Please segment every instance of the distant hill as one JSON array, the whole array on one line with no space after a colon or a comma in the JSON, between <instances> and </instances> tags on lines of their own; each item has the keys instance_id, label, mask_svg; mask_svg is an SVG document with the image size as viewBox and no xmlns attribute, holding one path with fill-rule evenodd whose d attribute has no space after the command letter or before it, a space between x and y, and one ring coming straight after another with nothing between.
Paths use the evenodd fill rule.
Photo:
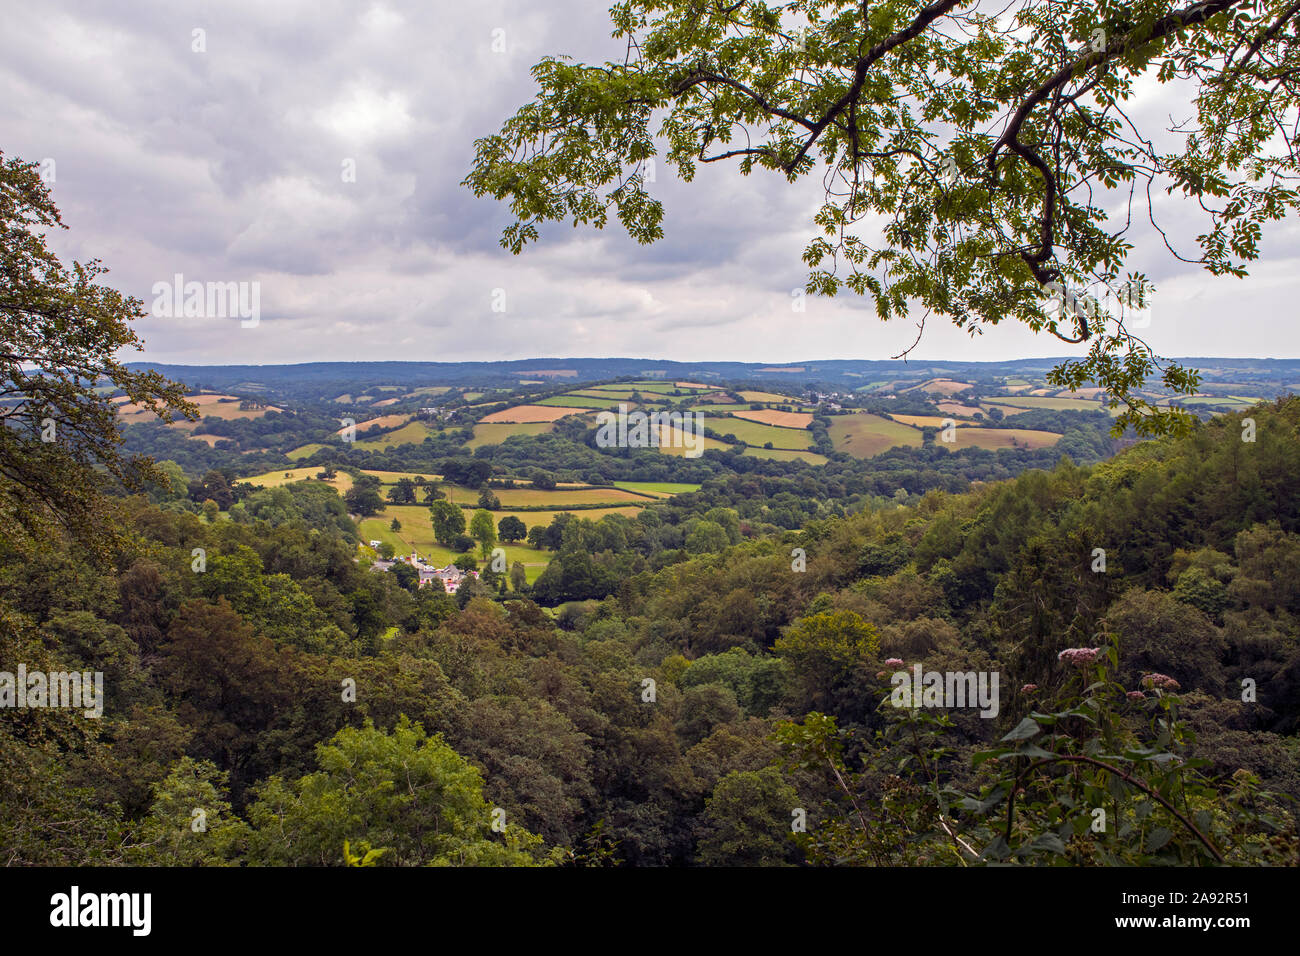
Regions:
<instances>
[{"instance_id":1,"label":"distant hill","mask_svg":"<svg viewBox=\"0 0 1300 956\"><path fill-rule=\"evenodd\" d=\"M557 383L629 377L700 381L745 381L772 385L811 384L856 388L881 381L955 378L966 381L987 381L1017 376L1040 377L1064 358L1025 359L1000 362L916 362L839 359L796 361L783 364L728 362L681 362L628 358L537 358L496 362L324 362L284 365L172 365L133 362L128 368L154 370L189 385L217 390L295 389L304 386L319 389L333 387L359 394L356 390L383 384L473 386L504 386L526 381L553 381ZM1175 359L1191 367L1214 372L1221 380L1229 371L1233 379L1245 383L1300 383L1300 359L1233 359L1205 357Z\"/></svg>"}]
</instances>

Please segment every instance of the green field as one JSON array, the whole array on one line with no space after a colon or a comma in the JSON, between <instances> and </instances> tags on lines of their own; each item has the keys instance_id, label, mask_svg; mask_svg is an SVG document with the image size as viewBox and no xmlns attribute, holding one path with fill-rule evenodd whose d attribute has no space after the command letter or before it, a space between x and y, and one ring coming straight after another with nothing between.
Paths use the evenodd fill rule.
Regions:
<instances>
[{"instance_id":1,"label":"green field","mask_svg":"<svg viewBox=\"0 0 1300 956\"><path fill-rule=\"evenodd\" d=\"M422 422L411 421L401 427L373 439L355 441L355 447L359 449L380 451L403 444L421 444L426 437L437 435L438 431L430 428Z\"/></svg>"},{"instance_id":2,"label":"green field","mask_svg":"<svg viewBox=\"0 0 1300 956\"><path fill-rule=\"evenodd\" d=\"M661 394L671 394L679 392L683 395L698 394L712 390L706 389L679 388L671 382L667 381L650 382L620 383L606 387L602 386L593 386L593 389L603 391L611 390L626 391L635 390L643 393L650 392Z\"/></svg>"},{"instance_id":3,"label":"green field","mask_svg":"<svg viewBox=\"0 0 1300 956\"><path fill-rule=\"evenodd\" d=\"M615 487L544 490L528 487L504 488L494 487L490 491L500 500L503 509L528 507L545 506L550 510L561 510L578 505L609 504L634 504L646 502L643 497ZM462 505L476 504L479 496L478 490L459 486L443 485L443 489L455 503Z\"/></svg>"},{"instance_id":4,"label":"green field","mask_svg":"<svg viewBox=\"0 0 1300 956\"><path fill-rule=\"evenodd\" d=\"M784 428L730 417L712 417L705 415L704 424L721 435L732 434L742 442L755 447L761 447L770 441L775 449L792 449L801 450L811 447L813 440L811 433L805 429Z\"/></svg>"},{"instance_id":5,"label":"green field","mask_svg":"<svg viewBox=\"0 0 1300 956\"><path fill-rule=\"evenodd\" d=\"M575 390L567 394L572 395L599 398L618 399L625 400L629 399L633 393L631 390L625 388L617 390L610 388L602 388L594 387L589 389L583 389Z\"/></svg>"},{"instance_id":6,"label":"green field","mask_svg":"<svg viewBox=\"0 0 1300 956\"><path fill-rule=\"evenodd\" d=\"M784 449L770 449L751 447L746 447L743 454L747 456L785 461L796 460L801 460L814 465L822 465L827 463L828 459L824 456L814 452Z\"/></svg>"},{"instance_id":7,"label":"green field","mask_svg":"<svg viewBox=\"0 0 1300 956\"><path fill-rule=\"evenodd\" d=\"M1254 400L1236 397L1195 396L1181 399L1179 404L1188 405L1219 405L1239 407L1245 407L1255 404L1259 399Z\"/></svg>"},{"instance_id":8,"label":"green field","mask_svg":"<svg viewBox=\"0 0 1300 956\"><path fill-rule=\"evenodd\" d=\"M317 466L275 470L256 476L238 479L260 487L278 487L295 481L312 480L322 470ZM333 487L341 494L345 493L351 486L353 482L351 475L340 471L332 481L325 482Z\"/></svg>"},{"instance_id":9,"label":"green field","mask_svg":"<svg viewBox=\"0 0 1300 956\"><path fill-rule=\"evenodd\" d=\"M959 418L955 416L936 416L893 414L889 417L902 424L917 428L930 427L943 428L946 421L959 422Z\"/></svg>"},{"instance_id":10,"label":"green field","mask_svg":"<svg viewBox=\"0 0 1300 956\"><path fill-rule=\"evenodd\" d=\"M752 403L721 403L711 404L705 403L689 406L689 411L698 411L706 414L713 413L719 413L739 411L750 411ZM799 408L797 405L792 404L791 407Z\"/></svg>"},{"instance_id":11,"label":"green field","mask_svg":"<svg viewBox=\"0 0 1300 956\"><path fill-rule=\"evenodd\" d=\"M390 505L380 515L362 520L359 524L362 539L367 542L372 539L390 542L402 554L413 550L442 567L456 554L434 540L429 509L422 505ZM522 542L502 545L506 548L508 562L512 565L516 559L528 565L534 565L538 575L549 560L552 553L534 549ZM548 526L557 514L564 512L562 508L554 511L538 512L520 512L507 509L492 512L494 524L498 524L505 516L514 514L529 530L536 525ZM607 514L622 514L633 518L639 511L639 507L613 507L569 512L576 517L595 521ZM397 518L401 526L400 532L392 532L389 527L393 518ZM535 579L534 568L529 568L530 582Z\"/></svg>"},{"instance_id":12,"label":"green field","mask_svg":"<svg viewBox=\"0 0 1300 956\"><path fill-rule=\"evenodd\" d=\"M536 401L532 404L556 407L571 407L601 409L610 408L615 408L620 404L620 400L612 397L606 398L593 397L578 395L563 395Z\"/></svg>"},{"instance_id":13,"label":"green field","mask_svg":"<svg viewBox=\"0 0 1300 956\"><path fill-rule=\"evenodd\" d=\"M312 443L301 446L286 453L286 457L292 460L298 460L308 458L316 452L328 446L322 443Z\"/></svg>"},{"instance_id":14,"label":"green field","mask_svg":"<svg viewBox=\"0 0 1300 956\"><path fill-rule=\"evenodd\" d=\"M440 480L440 476L435 474L406 472L400 472L366 469L362 473L378 477L383 485L392 485L404 477L414 481L419 478Z\"/></svg>"},{"instance_id":15,"label":"green field","mask_svg":"<svg viewBox=\"0 0 1300 956\"><path fill-rule=\"evenodd\" d=\"M629 491L640 492L661 497L670 497L676 494L698 491L702 487L698 484L685 483L663 482L617 481L613 485L617 488Z\"/></svg>"},{"instance_id":16,"label":"green field","mask_svg":"<svg viewBox=\"0 0 1300 956\"><path fill-rule=\"evenodd\" d=\"M535 435L547 433L554 429L554 422L540 422L536 423L482 423L474 425L473 430L474 438L465 446L473 450L482 446L501 444L511 435Z\"/></svg>"},{"instance_id":17,"label":"green field","mask_svg":"<svg viewBox=\"0 0 1300 956\"><path fill-rule=\"evenodd\" d=\"M852 413L854 414L832 416L828 432L837 450L862 458L869 458L896 446L921 446L923 434L917 429L867 413Z\"/></svg>"}]
</instances>

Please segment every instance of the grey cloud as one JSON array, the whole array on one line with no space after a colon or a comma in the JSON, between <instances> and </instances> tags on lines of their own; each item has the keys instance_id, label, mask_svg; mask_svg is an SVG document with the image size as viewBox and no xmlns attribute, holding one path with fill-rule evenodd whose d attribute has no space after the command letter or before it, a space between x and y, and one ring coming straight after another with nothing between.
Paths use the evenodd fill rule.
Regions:
<instances>
[{"instance_id":1,"label":"grey cloud","mask_svg":"<svg viewBox=\"0 0 1300 956\"><path fill-rule=\"evenodd\" d=\"M613 221L603 233L558 224L517 258L497 244L509 211L462 188L477 137L489 134L535 91L529 69L542 55L563 53L588 62L622 58L602 3L573 0L491 0L473 6L398 0L377 3L238 0L193 7L161 0L109 5L95 0L47 0L38 16L9 18L0 39L0 147L9 155L58 161L54 194L72 230L53 238L63 255L106 260L114 284L150 303L152 285L180 273L197 280L261 282L263 319L257 329L241 329L237 320L146 319L141 325L149 359L179 362L292 362L335 359L482 359L564 354L786 361L790 355L877 358L895 354L915 337L914 319L881 325L869 300L808 300L806 313L792 313L789 290L803 285L802 248L813 235L818 181L791 184L763 170L742 178L724 164L700 168L695 183L681 184L661 160L651 191L666 203L665 238L651 247L636 244ZM1295 295L1296 230L1280 231L1268 240L1270 260L1249 283L1212 279L1169 259L1157 237L1136 222L1134 266L1148 270L1170 305L1149 336L1165 354L1295 354L1300 341L1285 316ZM931 324L917 358L988 358L1062 354L1062 345L1004 325L975 340L941 322ZM1188 204L1162 199L1160 211L1172 234L1184 240L1202 230ZM1245 302L1267 334L1242 339L1240 324L1222 318ZM511 306L503 316L489 310L492 289L505 288ZM206 29L207 53L191 52L191 30ZM507 53L491 52L492 30L505 29ZM343 160L356 160L356 182L342 181ZM1145 108L1154 118L1169 107L1157 96Z\"/></svg>"}]
</instances>

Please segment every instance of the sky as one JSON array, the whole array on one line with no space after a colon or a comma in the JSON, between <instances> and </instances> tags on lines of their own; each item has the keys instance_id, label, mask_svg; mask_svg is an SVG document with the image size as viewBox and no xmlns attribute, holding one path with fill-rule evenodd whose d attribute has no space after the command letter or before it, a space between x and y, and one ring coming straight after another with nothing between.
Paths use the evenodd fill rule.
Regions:
<instances>
[{"instance_id":1,"label":"sky","mask_svg":"<svg viewBox=\"0 0 1300 956\"><path fill-rule=\"evenodd\" d=\"M99 259L112 271L103 281L141 299L154 313L136 325L146 350L124 358L183 364L264 364L353 360L472 361L551 357L614 357L778 363L822 359L889 359L916 339L914 319L881 323L871 302L850 296L807 299L802 314L791 310L791 292L805 283L801 252L812 235L820 178L793 186L771 172L743 177L725 163L706 166L686 185L661 164L651 191L666 204L663 240L641 247L617 228L551 227L518 257L497 244L509 210L460 186L472 163L474 138L490 134L537 90L528 70L541 56L565 54L587 63L622 57L602 0L480 0L476 3L314 0L132 0L42 0L39 16L8 16L0 38L0 151L43 164L67 226L51 243L64 258ZM1300 232L1293 221L1274 226L1249 279L1217 278L1171 259L1150 233L1135 232L1132 266L1146 270L1157 286L1146 340L1162 356L1300 357L1300 324L1291 319L1300 289ZM1002 324L973 339L941 319L931 319L912 359L985 361L1082 353L1014 323ZM239 283L257 291L258 320L159 314L156 284L173 285L182 282ZM1159 211L1174 237L1194 237L1201 223L1177 200L1161 198ZM1156 94L1137 110L1159 122L1181 108Z\"/></svg>"}]
</instances>

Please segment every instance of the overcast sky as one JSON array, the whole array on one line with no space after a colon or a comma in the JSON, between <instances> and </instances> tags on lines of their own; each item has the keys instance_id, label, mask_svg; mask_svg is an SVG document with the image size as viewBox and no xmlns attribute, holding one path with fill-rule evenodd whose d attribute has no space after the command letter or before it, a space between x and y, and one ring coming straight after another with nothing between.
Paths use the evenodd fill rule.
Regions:
<instances>
[{"instance_id":1,"label":"overcast sky","mask_svg":"<svg viewBox=\"0 0 1300 956\"><path fill-rule=\"evenodd\" d=\"M640 247L617 230L554 228L517 258L497 245L508 211L458 185L471 165L474 138L488 134L536 91L528 68L547 53L596 62L622 55L605 13L610 0L310 2L295 0L132 1L45 0L7 17L0 35L0 151L31 161L52 160L54 196L70 229L54 243L63 256L100 259L113 271L106 281L152 305L154 284L180 274L188 281L259 283L261 321L248 329L236 318L151 317L139 325L149 360L180 363L286 363L327 360L488 360L549 356L633 357L785 363L805 359L892 357L916 336L911 322L880 323L867 301L810 299L804 314L792 313L789 293L806 278L799 256L810 235L818 182L793 187L772 173L741 177L721 164L702 168L694 184L682 184L661 168L653 189L666 203L665 239ZM1250 280L1218 279L1176 263L1140 233L1133 265L1148 270L1158 288L1148 340L1164 356L1300 357L1296 224L1276 227ZM1070 354L1068 347L1008 323L974 340L943 322L931 321L915 359L991 360ZM1169 199L1160 210L1184 238L1200 232L1199 224ZM1160 119L1178 105L1152 100L1144 112ZM505 314L491 311L493 290L505 290ZM504 30L505 53L492 52L495 30ZM194 29L203 29L206 52L194 52ZM343 181L347 160L355 161L355 182Z\"/></svg>"}]
</instances>

